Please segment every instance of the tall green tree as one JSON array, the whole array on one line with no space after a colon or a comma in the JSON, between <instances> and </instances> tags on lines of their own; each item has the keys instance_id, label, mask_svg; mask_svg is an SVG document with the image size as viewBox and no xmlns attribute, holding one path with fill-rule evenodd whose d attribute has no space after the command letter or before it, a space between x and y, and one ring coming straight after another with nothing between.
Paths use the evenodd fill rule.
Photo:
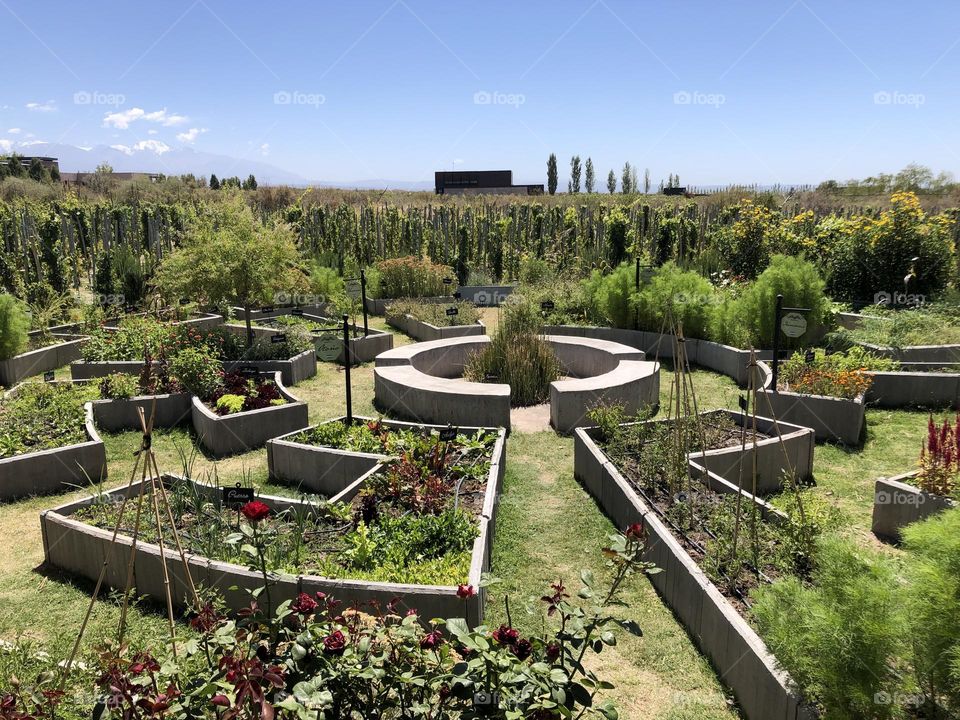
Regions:
<instances>
[{"instance_id":1,"label":"tall green tree","mask_svg":"<svg viewBox=\"0 0 960 720\"><path fill-rule=\"evenodd\" d=\"M630 163L626 161L621 174L621 192L624 194L630 194L635 191L632 185L633 171Z\"/></svg>"},{"instance_id":2,"label":"tall green tree","mask_svg":"<svg viewBox=\"0 0 960 720\"><path fill-rule=\"evenodd\" d=\"M607 188L609 193L613 195L616 191L616 187L617 183L615 173L613 169L611 169L608 174L607 179Z\"/></svg>"},{"instance_id":3,"label":"tall green tree","mask_svg":"<svg viewBox=\"0 0 960 720\"><path fill-rule=\"evenodd\" d=\"M155 286L171 299L187 297L207 305L232 304L243 308L249 347L254 342L250 314L254 305L273 304L278 293L306 292L308 286L301 268L295 233L288 225L277 223L266 225L258 221L239 193L191 220L180 247L163 260L156 277Z\"/></svg>"},{"instance_id":4,"label":"tall green tree","mask_svg":"<svg viewBox=\"0 0 960 720\"><path fill-rule=\"evenodd\" d=\"M588 156L585 166L585 189L588 194L593 194L595 187L595 172L593 163L591 158Z\"/></svg>"},{"instance_id":5,"label":"tall green tree","mask_svg":"<svg viewBox=\"0 0 960 720\"><path fill-rule=\"evenodd\" d=\"M579 193L581 185L581 177L582 171L581 160L578 155L574 155L571 159L570 163L571 169L570 192L573 193Z\"/></svg>"},{"instance_id":6,"label":"tall green tree","mask_svg":"<svg viewBox=\"0 0 960 720\"><path fill-rule=\"evenodd\" d=\"M645 168L644 175L644 194L649 194L651 183L650 172L649 168Z\"/></svg>"},{"instance_id":7,"label":"tall green tree","mask_svg":"<svg viewBox=\"0 0 960 720\"><path fill-rule=\"evenodd\" d=\"M248 190L253 190L257 189L258 184L254 175L250 174L246 180L242 184L243 189Z\"/></svg>"},{"instance_id":8,"label":"tall green tree","mask_svg":"<svg viewBox=\"0 0 960 720\"><path fill-rule=\"evenodd\" d=\"M216 174L212 173L209 180L209 187L214 190L220 190L221 184Z\"/></svg>"},{"instance_id":9,"label":"tall green tree","mask_svg":"<svg viewBox=\"0 0 960 720\"><path fill-rule=\"evenodd\" d=\"M553 196L556 192L558 183L558 176L557 159L555 154L551 153L547 162L547 177L548 193Z\"/></svg>"}]
</instances>

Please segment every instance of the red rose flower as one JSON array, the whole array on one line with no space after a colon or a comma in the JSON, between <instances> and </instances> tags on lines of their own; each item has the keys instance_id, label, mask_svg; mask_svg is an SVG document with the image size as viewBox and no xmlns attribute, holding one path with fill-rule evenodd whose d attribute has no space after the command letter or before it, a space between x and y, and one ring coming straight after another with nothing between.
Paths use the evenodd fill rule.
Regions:
<instances>
[{"instance_id":1,"label":"red rose flower","mask_svg":"<svg viewBox=\"0 0 960 720\"><path fill-rule=\"evenodd\" d=\"M522 661L528 658L532 652L532 645L529 640L521 638L511 648L518 659Z\"/></svg>"},{"instance_id":2,"label":"red rose flower","mask_svg":"<svg viewBox=\"0 0 960 720\"><path fill-rule=\"evenodd\" d=\"M427 650L431 650L436 648L443 644L443 636L439 631L434 630L423 637L420 641L420 648Z\"/></svg>"},{"instance_id":3,"label":"red rose flower","mask_svg":"<svg viewBox=\"0 0 960 720\"><path fill-rule=\"evenodd\" d=\"M517 630L502 624L498 629L493 631L492 638L498 643L502 645L515 645L519 638L519 634Z\"/></svg>"},{"instance_id":4,"label":"red rose flower","mask_svg":"<svg viewBox=\"0 0 960 720\"><path fill-rule=\"evenodd\" d=\"M458 585L457 594L458 597L465 600L475 596L477 594L475 590L472 585L465 585L461 584Z\"/></svg>"},{"instance_id":5,"label":"red rose flower","mask_svg":"<svg viewBox=\"0 0 960 720\"><path fill-rule=\"evenodd\" d=\"M305 593L299 593L297 600L289 607L293 612L306 615L314 611L318 606L318 604L312 597Z\"/></svg>"},{"instance_id":6,"label":"red rose flower","mask_svg":"<svg viewBox=\"0 0 960 720\"><path fill-rule=\"evenodd\" d=\"M255 500L245 504L241 508L241 513L250 521L255 523L264 519L270 515L271 510L269 506L260 501Z\"/></svg>"},{"instance_id":7,"label":"red rose flower","mask_svg":"<svg viewBox=\"0 0 960 720\"><path fill-rule=\"evenodd\" d=\"M325 652L335 655L339 655L342 654L346 646L346 639L342 632L338 630L324 638L323 643Z\"/></svg>"},{"instance_id":8,"label":"red rose flower","mask_svg":"<svg viewBox=\"0 0 960 720\"><path fill-rule=\"evenodd\" d=\"M556 661L559 657L561 652L561 647L559 643L555 642L551 642L546 646L545 653L546 657L548 661L552 662Z\"/></svg>"},{"instance_id":9,"label":"red rose flower","mask_svg":"<svg viewBox=\"0 0 960 720\"><path fill-rule=\"evenodd\" d=\"M633 523L626 528L625 535L629 538L635 540L643 540L645 536L645 531L642 523Z\"/></svg>"}]
</instances>

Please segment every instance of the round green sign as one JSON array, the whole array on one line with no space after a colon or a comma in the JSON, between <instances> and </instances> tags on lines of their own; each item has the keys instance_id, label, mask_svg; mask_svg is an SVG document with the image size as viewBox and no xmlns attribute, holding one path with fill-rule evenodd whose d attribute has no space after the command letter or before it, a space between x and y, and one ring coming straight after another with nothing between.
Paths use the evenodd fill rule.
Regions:
<instances>
[{"instance_id":1,"label":"round green sign","mask_svg":"<svg viewBox=\"0 0 960 720\"><path fill-rule=\"evenodd\" d=\"M335 332L326 332L317 336L315 340L315 347L317 358L322 361L329 362L335 362L339 359L343 352L343 340Z\"/></svg>"}]
</instances>

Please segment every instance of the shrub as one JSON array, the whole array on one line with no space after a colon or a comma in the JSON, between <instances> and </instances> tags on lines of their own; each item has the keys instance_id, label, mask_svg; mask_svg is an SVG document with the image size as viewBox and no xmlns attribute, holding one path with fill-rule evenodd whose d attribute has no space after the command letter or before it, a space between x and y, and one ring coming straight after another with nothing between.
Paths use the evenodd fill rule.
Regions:
<instances>
[{"instance_id":1,"label":"shrub","mask_svg":"<svg viewBox=\"0 0 960 720\"><path fill-rule=\"evenodd\" d=\"M845 353L828 354L822 349L816 349L812 361L808 362L804 353L796 352L782 365L779 378L779 384L790 391L815 395L822 395L853 399L866 392L872 383L872 378L868 371L886 371L896 369L899 365L896 361L875 356L859 347L853 347Z\"/></svg>"},{"instance_id":2,"label":"shrub","mask_svg":"<svg viewBox=\"0 0 960 720\"><path fill-rule=\"evenodd\" d=\"M411 256L377 262L376 269L377 286L368 288L372 297L393 298L420 297L431 297L451 294L453 290L452 286L444 283L444 279L452 279L456 277L452 268L448 266L434 263L428 259L420 259Z\"/></svg>"},{"instance_id":3,"label":"shrub","mask_svg":"<svg viewBox=\"0 0 960 720\"><path fill-rule=\"evenodd\" d=\"M716 232L715 242L726 267L736 275L745 278L754 278L767 267L772 252L780 246L783 233L782 219L780 215L761 205L754 204L752 200L746 199L729 211L735 218L732 224L718 228Z\"/></svg>"},{"instance_id":4,"label":"shrub","mask_svg":"<svg viewBox=\"0 0 960 720\"><path fill-rule=\"evenodd\" d=\"M322 302L335 303L346 294L345 282L333 268L327 267L315 261L310 265L308 278L311 294L324 298Z\"/></svg>"},{"instance_id":5,"label":"shrub","mask_svg":"<svg viewBox=\"0 0 960 720\"><path fill-rule=\"evenodd\" d=\"M232 414L242 412L245 401L245 397L241 395L230 394L226 394L219 397L216 402L216 407L220 414Z\"/></svg>"},{"instance_id":6,"label":"shrub","mask_svg":"<svg viewBox=\"0 0 960 720\"><path fill-rule=\"evenodd\" d=\"M221 384L222 372L219 360L208 348L189 347L180 351L170 359L169 364L170 375L178 381L185 389L201 398L209 398Z\"/></svg>"},{"instance_id":7,"label":"shrub","mask_svg":"<svg viewBox=\"0 0 960 720\"><path fill-rule=\"evenodd\" d=\"M390 303L387 314L395 317L409 314L422 322L437 326L458 326L474 324L479 321L480 317L479 309L471 303L460 301L456 301L449 303L424 302L413 299L407 299ZM458 313L449 317L445 312L452 307L457 307Z\"/></svg>"},{"instance_id":8,"label":"shrub","mask_svg":"<svg viewBox=\"0 0 960 720\"><path fill-rule=\"evenodd\" d=\"M809 338L816 335L820 328L829 322L831 317L831 305L824 291L824 283L814 265L800 258L777 255L772 258L770 265L740 296L720 308L721 319L713 324L714 330L720 333L712 339L732 345L740 345L744 339L753 346L765 348L772 347L774 318L777 294L783 295L783 307L808 307L811 311L804 314L808 324L806 333L801 337L793 339L781 336L781 347L788 348L809 344ZM734 332L740 337L731 337L728 333Z\"/></svg>"},{"instance_id":9,"label":"shrub","mask_svg":"<svg viewBox=\"0 0 960 720\"><path fill-rule=\"evenodd\" d=\"M670 319L681 325L686 337L706 338L716 292L708 280L695 272L683 270L673 263L668 262L657 270L649 283L641 288L638 299L638 312L641 329L653 332L671 331Z\"/></svg>"},{"instance_id":10,"label":"shrub","mask_svg":"<svg viewBox=\"0 0 960 720\"><path fill-rule=\"evenodd\" d=\"M589 293L591 314L612 327L621 328L633 328L635 324L635 297L636 290L635 269L630 263L623 263L607 275L603 275L599 270L595 270L584 283L585 289Z\"/></svg>"},{"instance_id":11,"label":"shrub","mask_svg":"<svg viewBox=\"0 0 960 720\"><path fill-rule=\"evenodd\" d=\"M909 580L904 607L912 648L914 669L919 683L930 703L937 698L948 705L947 717L955 717L960 710L960 668L956 662L960 657L960 509L953 508L921 522L908 525L903 531L903 547L911 555L906 567Z\"/></svg>"},{"instance_id":12,"label":"shrub","mask_svg":"<svg viewBox=\"0 0 960 720\"><path fill-rule=\"evenodd\" d=\"M24 306L21 302L11 295L5 293L0 295L0 360L8 359L23 352L28 344L30 321Z\"/></svg>"},{"instance_id":13,"label":"shrub","mask_svg":"<svg viewBox=\"0 0 960 720\"><path fill-rule=\"evenodd\" d=\"M137 378L132 375L124 373L114 373L101 378L99 385L100 395L105 399L127 399L137 395L139 388L139 384Z\"/></svg>"},{"instance_id":14,"label":"shrub","mask_svg":"<svg viewBox=\"0 0 960 720\"><path fill-rule=\"evenodd\" d=\"M893 706L875 702L875 696L882 692L893 695L898 688L897 677L889 662L896 655L902 635L901 625L895 612L897 587L893 570L883 557L867 553L852 542L827 535L819 540L811 585L807 586L797 577L789 577L756 590L753 614L761 634L778 660L808 697L822 704L828 716L835 720L890 717Z\"/></svg>"},{"instance_id":15,"label":"shrub","mask_svg":"<svg viewBox=\"0 0 960 720\"><path fill-rule=\"evenodd\" d=\"M560 365L552 349L539 334L541 319L536 308L528 301L521 299L505 305L497 331L488 346L470 357L464 369L464 377L475 382L488 382L509 383L511 391L511 404L515 406L526 406L545 402L549 395L549 384L561 376Z\"/></svg>"}]
</instances>

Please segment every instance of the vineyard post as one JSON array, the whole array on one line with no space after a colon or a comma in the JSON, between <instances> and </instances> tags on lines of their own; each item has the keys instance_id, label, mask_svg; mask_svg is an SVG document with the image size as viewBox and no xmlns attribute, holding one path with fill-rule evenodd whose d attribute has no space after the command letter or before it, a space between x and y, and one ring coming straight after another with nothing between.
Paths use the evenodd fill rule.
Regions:
<instances>
[{"instance_id":1,"label":"vineyard post","mask_svg":"<svg viewBox=\"0 0 960 720\"><path fill-rule=\"evenodd\" d=\"M367 307L366 286L365 269L360 269L361 299L363 314L364 338L368 335L368 312Z\"/></svg>"}]
</instances>

